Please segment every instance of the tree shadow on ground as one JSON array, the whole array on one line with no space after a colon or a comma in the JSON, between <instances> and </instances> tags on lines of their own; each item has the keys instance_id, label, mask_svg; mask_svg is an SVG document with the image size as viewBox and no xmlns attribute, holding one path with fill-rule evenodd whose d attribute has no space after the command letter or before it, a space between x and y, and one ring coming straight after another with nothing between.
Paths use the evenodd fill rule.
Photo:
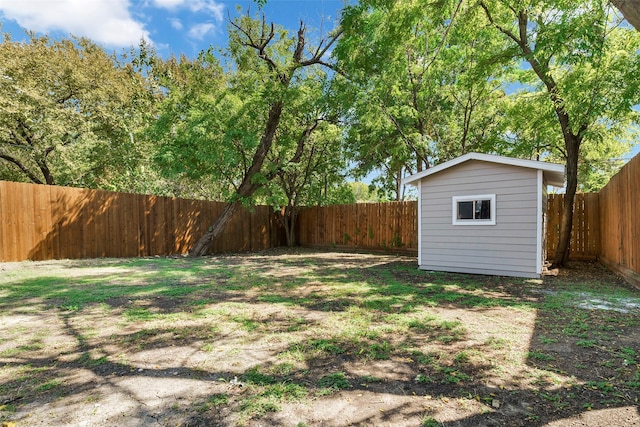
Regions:
<instances>
[{"instance_id":1,"label":"tree shadow on ground","mask_svg":"<svg viewBox=\"0 0 640 427\"><path fill-rule=\"evenodd\" d=\"M51 322L50 313L61 322L63 334L76 342L64 351L41 358L36 341L16 354L0 353L5 370L29 366L32 373L0 383L0 405L24 407L53 404L63 398L85 399L100 388L138 402L126 408L127 420L138 420L138 424L233 425L238 422L294 426L298 421L331 425L411 425L432 420L451 426L515 425L532 426L566 422L608 409L619 409L615 414L605 413L610 423L639 420L637 399L640 395L638 311L603 310L592 305L571 304L578 289L586 300L609 299L625 286L595 265L577 266L568 277L546 277L539 281L416 271L415 264L403 258L277 251L250 257L218 257L213 264L200 260L195 275L153 276L133 284L119 284L113 273L85 277L78 282L86 293L93 287L102 288L102 293L86 294L83 301L64 279L37 293L43 281L27 280L5 289L8 299L2 303L2 312L40 317L39 322ZM196 382L203 393L152 405L132 391L131 384L165 379ZM98 305L130 322L118 334L96 339L83 327L79 317ZM154 351L170 353L174 347L183 349L180 360L145 367L115 357L114 348L126 355ZM510 325L490 325L496 320L516 323L531 319L522 349L513 349L500 333ZM352 333L336 335L322 322L328 314L356 330ZM232 329L216 330L212 322L179 324L184 315L191 319L222 319ZM19 295L45 306L45 313L36 313L16 302ZM84 371L86 382L55 382L71 371ZM488 319L486 337L478 340L472 321ZM146 322L161 318L174 325L146 327ZM231 347L239 352L217 356L211 349ZM209 363L200 367L190 359L194 354ZM238 360L238 365L222 360L229 355ZM519 353L524 363L508 360ZM250 355L256 348L263 348L257 358ZM385 332L384 324L394 324L392 332ZM320 405L332 408L329 412L317 409ZM128 269L142 268L135 261Z\"/></svg>"}]
</instances>

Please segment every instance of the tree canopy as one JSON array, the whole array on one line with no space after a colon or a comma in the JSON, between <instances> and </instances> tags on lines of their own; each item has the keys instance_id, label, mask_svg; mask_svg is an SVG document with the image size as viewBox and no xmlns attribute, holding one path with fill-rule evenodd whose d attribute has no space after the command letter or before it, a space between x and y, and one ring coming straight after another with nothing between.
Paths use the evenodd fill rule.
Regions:
<instances>
[{"instance_id":1,"label":"tree canopy","mask_svg":"<svg viewBox=\"0 0 640 427\"><path fill-rule=\"evenodd\" d=\"M13 42L7 34L0 46L0 175L30 182L87 187L108 187L111 180L133 168L139 159L134 135L142 124L141 113L147 106L147 94L144 79L129 65L119 63L117 59L89 40L81 38L57 40L30 34L28 42Z\"/></svg>"}]
</instances>

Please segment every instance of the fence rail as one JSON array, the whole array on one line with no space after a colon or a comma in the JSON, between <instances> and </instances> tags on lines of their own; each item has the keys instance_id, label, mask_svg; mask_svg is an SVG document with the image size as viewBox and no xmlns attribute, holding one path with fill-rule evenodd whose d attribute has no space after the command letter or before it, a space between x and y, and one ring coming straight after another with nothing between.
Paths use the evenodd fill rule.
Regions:
<instances>
[{"instance_id":1,"label":"fence rail","mask_svg":"<svg viewBox=\"0 0 640 427\"><path fill-rule=\"evenodd\" d=\"M224 208L224 203L101 191L0 181L0 261L13 261L73 258L128 257L179 254L185 253L214 221ZM241 209L212 247L212 251L217 253L259 250L286 244L282 230L272 208L265 206L258 206L251 210Z\"/></svg>"}]
</instances>

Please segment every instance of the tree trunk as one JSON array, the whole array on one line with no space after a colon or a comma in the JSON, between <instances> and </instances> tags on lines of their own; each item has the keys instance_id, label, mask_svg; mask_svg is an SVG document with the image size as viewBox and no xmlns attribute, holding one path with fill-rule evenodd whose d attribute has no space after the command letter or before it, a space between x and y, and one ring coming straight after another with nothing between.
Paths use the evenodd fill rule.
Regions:
<instances>
[{"instance_id":1,"label":"tree trunk","mask_svg":"<svg viewBox=\"0 0 640 427\"><path fill-rule=\"evenodd\" d=\"M283 106L283 101L278 101L271 105L267 123L260 143L255 153L250 167L244 177L236 193L239 197L244 198L251 197L261 185L254 183L254 179L261 171L265 159L272 145L279 122L282 114ZM206 233L200 238L189 252L189 257L203 256L209 253L211 242L221 234L233 215L237 210L240 202L237 200L227 204L224 209L222 214L216 220Z\"/></svg>"},{"instance_id":2,"label":"tree trunk","mask_svg":"<svg viewBox=\"0 0 640 427\"><path fill-rule=\"evenodd\" d=\"M296 237L295 228L296 224L297 210L295 206L287 205L279 212L279 218L282 225L285 230L285 233L288 247L294 247L296 244Z\"/></svg>"},{"instance_id":3,"label":"tree trunk","mask_svg":"<svg viewBox=\"0 0 640 427\"><path fill-rule=\"evenodd\" d=\"M639 31L640 31L640 0L611 0L611 3L619 9L622 13L625 19Z\"/></svg>"},{"instance_id":4,"label":"tree trunk","mask_svg":"<svg viewBox=\"0 0 640 427\"><path fill-rule=\"evenodd\" d=\"M237 210L240 205L240 202L233 202L226 205L221 215L216 220L206 233L201 237L190 251L188 256L193 257L208 255L212 241L220 235Z\"/></svg>"},{"instance_id":5,"label":"tree trunk","mask_svg":"<svg viewBox=\"0 0 640 427\"><path fill-rule=\"evenodd\" d=\"M573 221L573 212L575 196L577 189L577 178L578 156L581 137L573 135L565 135L565 146L567 150L566 167L567 182L563 205L560 233L558 245L552 266L554 268L563 267L568 259Z\"/></svg>"},{"instance_id":6,"label":"tree trunk","mask_svg":"<svg viewBox=\"0 0 640 427\"><path fill-rule=\"evenodd\" d=\"M293 247L291 230L289 218L290 214L289 210L289 206L285 206L280 210L279 215L280 222L284 229L288 247Z\"/></svg>"},{"instance_id":7,"label":"tree trunk","mask_svg":"<svg viewBox=\"0 0 640 427\"><path fill-rule=\"evenodd\" d=\"M291 247L295 246L297 243L296 227L297 213L298 213L297 208L293 207L291 214L291 219L290 223L291 229L291 239L290 244L288 241L288 245Z\"/></svg>"}]
</instances>

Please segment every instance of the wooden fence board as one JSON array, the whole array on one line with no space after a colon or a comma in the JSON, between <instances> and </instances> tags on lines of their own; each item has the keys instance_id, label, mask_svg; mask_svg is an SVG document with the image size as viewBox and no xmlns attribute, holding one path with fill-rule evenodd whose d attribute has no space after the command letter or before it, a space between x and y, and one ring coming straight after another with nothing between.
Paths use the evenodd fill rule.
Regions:
<instances>
[{"instance_id":1,"label":"wooden fence board","mask_svg":"<svg viewBox=\"0 0 640 427\"><path fill-rule=\"evenodd\" d=\"M406 252L413 253L417 251L417 237L412 237L417 231L417 221L416 202L373 203L340 205L304 208L300 211L298 223L298 243L303 246L330 247L336 247L371 250L389 250L395 252Z\"/></svg>"},{"instance_id":2,"label":"wooden fence board","mask_svg":"<svg viewBox=\"0 0 640 427\"><path fill-rule=\"evenodd\" d=\"M16 248L15 240L18 235L11 230L16 229L15 220L15 216L11 215L12 209L9 203L10 201L9 196L11 190L9 185L12 183L4 182L0 182L1 187L0 200L0 239L2 240L0 243L0 249L9 257L15 258L17 256L14 252Z\"/></svg>"},{"instance_id":3,"label":"wooden fence board","mask_svg":"<svg viewBox=\"0 0 640 427\"><path fill-rule=\"evenodd\" d=\"M576 194L574 206L573 229L570 244L569 258L575 260L595 260L598 256L599 243L598 243L600 231L599 226L599 215L598 206L599 198L597 193L589 193L587 194ZM561 220L564 198L562 194L552 194L548 196L547 213L547 230L546 239L547 257L552 260L556 251L560 233Z\"/></svg>"},{"instance_id":4,"label":"wooden fence board","mask_svg":"<svg viewBox=\"0 0 640 427\"><path fill-rule=\"evenodd\" d=\"M625 277L633 284L640 288L640 223L637 219L637 213L640 208L640 156L636 155L616 174L600 192L600 203L599 207L600 221L600 257L605 264Z\"/></svg>"},{"instance_id":5,"label":"wooden fence board","mask_svg":"<svg viewBox=\"0 0 640 427\"><path fill-rule=\"evenodd\" d=\"M210 202L102 191L0 181L0 262L13 261L73 258L114 257L128 257L177 254L185 253L220 214L225 204L220 202ZM258 206L252 211L241 208L229 228L213 245L214 250L223 251L257 250L286 244L282 230L271 208Z\"/></svg>"},{"instance_id":6,"label":"wooden fence board","mask_svg":"<svg viewBox=\"0 0 640 427\"><path fill-rule=\"evenodd\" d=\"M629 184L629 190L634 192L632 193L631 198L632 205L630 211L636 214L628 218L627 220L631 229L630 237L631 241L629 257L631 260L631 270L637 273L640 273L640 222L637 218L637 214L640 210L640 160L635 160L635 173L633 173L631 182ZM639 159L637 155L635 159Z\"/></svg>"}]
</instances>

